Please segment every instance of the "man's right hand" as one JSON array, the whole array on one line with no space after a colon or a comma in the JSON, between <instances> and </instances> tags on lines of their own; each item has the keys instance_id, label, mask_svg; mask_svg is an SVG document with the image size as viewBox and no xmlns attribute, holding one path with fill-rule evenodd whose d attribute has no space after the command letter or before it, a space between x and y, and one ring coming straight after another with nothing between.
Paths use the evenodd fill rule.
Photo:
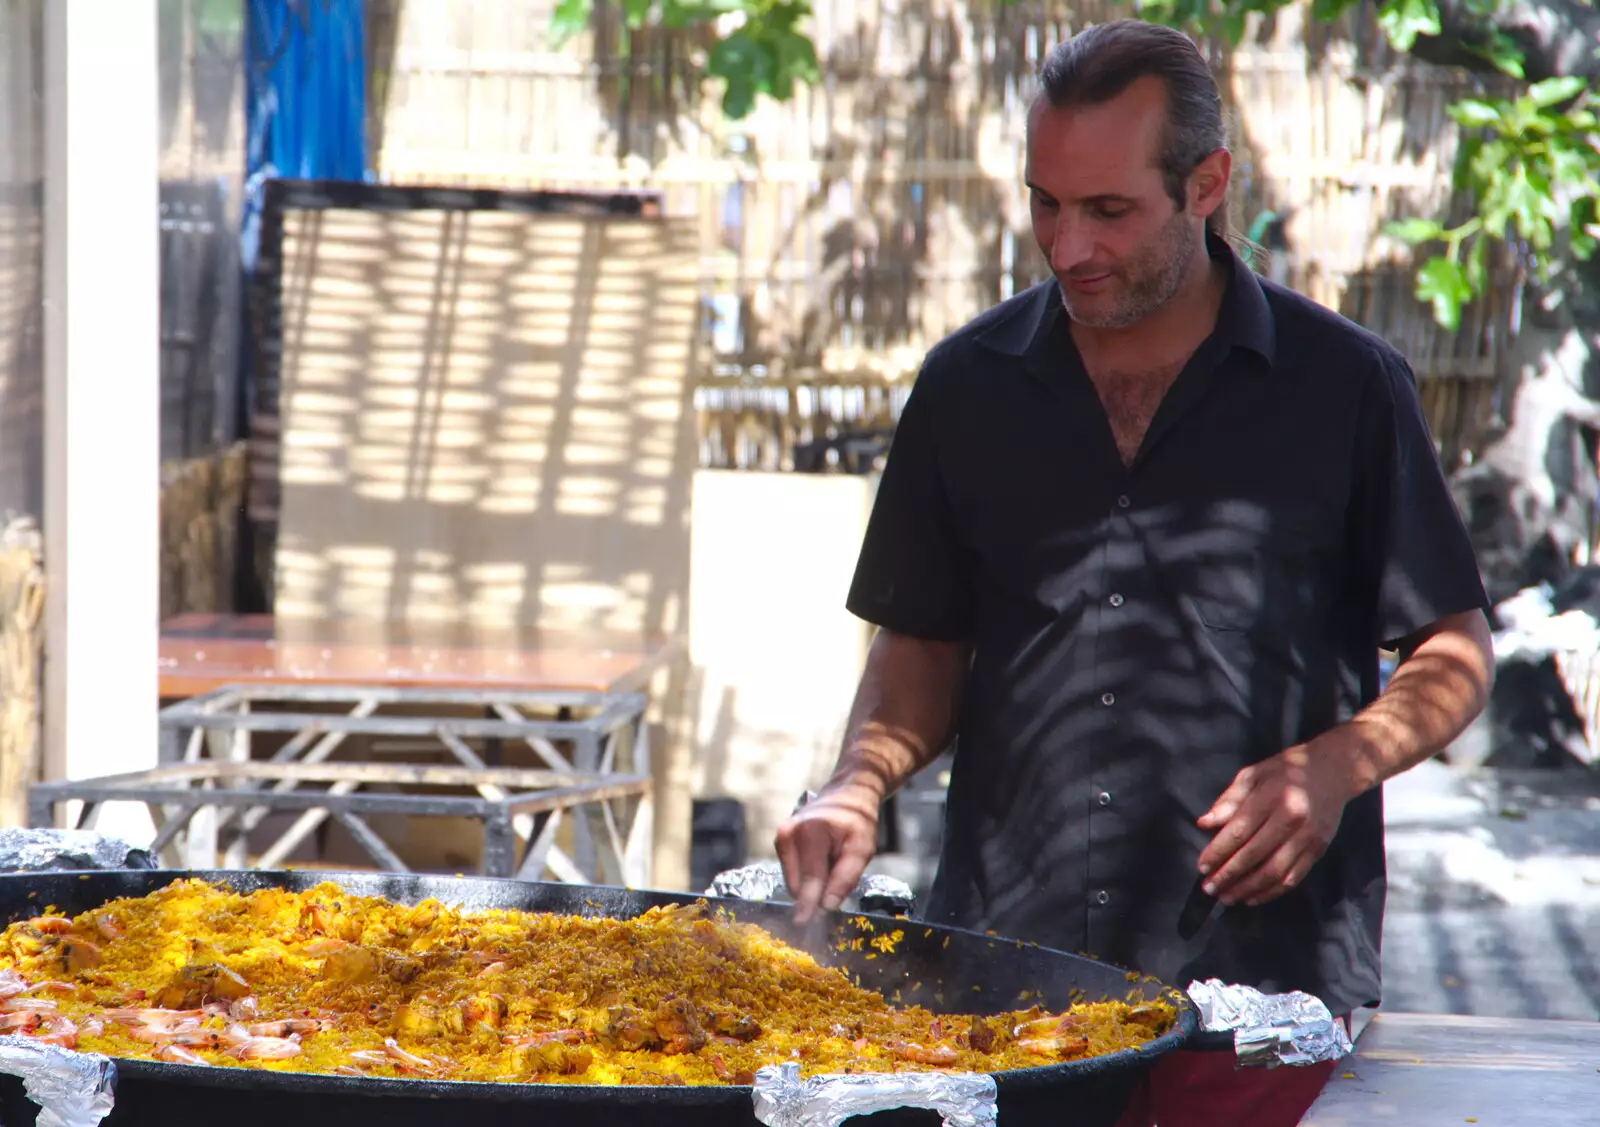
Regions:
<instances>
[{"instance_id":1,"label":"man's right hand","mask_svg":"<svg viewBox=\"0 0 1600 1127\"><path fill-rule=\"evenodd\" d=\"M795 905L795 923L804 926L820 907L835 911L855 888L876 849L881 790L870 783L854 780L835 780L778 829L775 846Z\"/></svg>"}]
</instances>

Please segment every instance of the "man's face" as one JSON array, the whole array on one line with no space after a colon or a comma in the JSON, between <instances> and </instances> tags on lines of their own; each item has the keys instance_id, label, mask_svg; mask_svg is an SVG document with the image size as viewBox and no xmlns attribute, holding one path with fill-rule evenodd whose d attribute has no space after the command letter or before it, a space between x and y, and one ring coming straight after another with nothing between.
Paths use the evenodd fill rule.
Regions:
<instances>
[{"instance_id":1,"label":"man's face","mask_svg":"<svg viewBox=\"0 0 1600 1127\"><path fill-rule=\"evenodd\" d=\"M1165 93L1158 79L1143 77L1110 102L1057 110L1041 99L1031 111L1027 143L1027 178L1034 235L1058 280L1067 312L1076 322L1091 328L1125 328L1148 316L1177 294L1203 242L1204 213L1191 206L1179 211L1167 191L1158 163L1164 133Z\"/></svg>"}]
</instances>

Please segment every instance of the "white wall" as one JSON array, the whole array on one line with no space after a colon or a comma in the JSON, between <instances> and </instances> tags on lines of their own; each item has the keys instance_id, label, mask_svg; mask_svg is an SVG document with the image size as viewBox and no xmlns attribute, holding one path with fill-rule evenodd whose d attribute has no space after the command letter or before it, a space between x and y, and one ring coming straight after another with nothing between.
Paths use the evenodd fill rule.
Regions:
<instances>
[{"instance_id":1,"label":"white wall","mask_svg":"<svg viewBox=\"0 0 1600 1127\"><path fill-rule=\"evenodd\" d=\"M157 23L156 0L47 0L45 15L45 529L48 591L45 714L46 769L49 776L79 778L153 766L157 759L159 333ZM108 811L98 828L146 841L153 830L141 806Z\"/></svg>"},{"instance_id":2,"label":"white wall","mask_svg":"<svg viewBox=\"0 0 1600 1127\"><path fill-rule=\"evenodd\" d=\"M877 479L846 476L700 470L694 479L689 648L698 687L698 713L693 719L693 788L697 797L728 796L746 803L752 857L772 857L772 834L805 789L825 779L836 758L870 636L869 628L843 607Z\"/></svg>"}]
</instances>

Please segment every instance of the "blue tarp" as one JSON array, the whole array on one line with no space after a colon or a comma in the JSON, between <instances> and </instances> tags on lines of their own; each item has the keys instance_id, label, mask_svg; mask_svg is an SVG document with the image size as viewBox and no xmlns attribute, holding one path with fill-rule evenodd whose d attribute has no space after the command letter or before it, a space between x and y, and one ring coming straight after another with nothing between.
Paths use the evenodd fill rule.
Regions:
<instances>
[{"instance_id":1,"label":"blue tarp","mask_svg":"<svg viewBox=\"0 0 1600 1127\"><path fill-rule=\"evenodd\" d=\"M366 78L363 0L246 0L246 165L243 260L246 271L254 269L262 189L267 178L362 180L367 177L365 142Z\"/></svg>"}]
</instances>

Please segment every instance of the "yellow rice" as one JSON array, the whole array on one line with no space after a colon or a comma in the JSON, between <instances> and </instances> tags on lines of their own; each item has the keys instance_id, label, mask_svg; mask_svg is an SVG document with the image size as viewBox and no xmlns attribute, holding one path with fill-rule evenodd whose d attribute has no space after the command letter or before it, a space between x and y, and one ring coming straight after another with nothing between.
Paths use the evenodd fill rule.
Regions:
<instances>
[{"instance_id":1,"label":"yellow rice","mask_svg":"<svg viewBox=\"0 0 1600 1127\"><path fill-rule=\"evenodd\" d=\"M162 1057L219 1066L468 1080L601 1084L746 1083L762 1065L797 1059L804 1073L938 1069L993 1072L1103 1054L1142 1045L1170 1028L1176 1015L1168 1003L1100 1002L1049 1015L1039 1008L983 1018L898 1006L752 925L738 924L701 903L651 911L629 921L501 910L463 911L430 900L412 907L349 894L329 882L302 893L272 889L243 894L192 879L62 920L51 910L0 932L0 976L11 971L9 995L0 1005L14 1030L116 1057ZM254 1059L243 1031L290 1019L306 1024L271 1041L288 1059ZM903 936L897 932L849 941L887 958ZM184 1019L146 1015L151 1009L190 1015ZM190 1029L165 1040L167 1027Z\"/></svg>"}]
</instances>

